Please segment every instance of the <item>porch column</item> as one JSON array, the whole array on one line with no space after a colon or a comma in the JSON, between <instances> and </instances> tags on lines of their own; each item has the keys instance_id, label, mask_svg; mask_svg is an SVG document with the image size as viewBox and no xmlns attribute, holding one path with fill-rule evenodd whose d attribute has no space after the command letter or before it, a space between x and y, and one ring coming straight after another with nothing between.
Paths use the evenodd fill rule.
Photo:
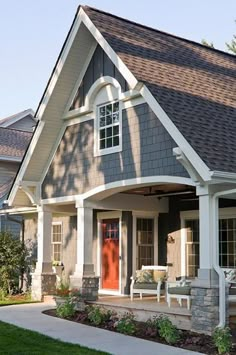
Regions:
<instances>
[{"instance_id":1,"label":"porch column","mask_svg":"<svg viewBox=\"0 0 236 355\"><path fill-rule=\"evenodd\" d=\"M213 254L217 248L214 244L213 234L216 229L214 225L218 224L218 218L215 213L215 201L211 192L208 187L197 187L197 194L199 197L199 243L199 259L200 265L198 272L198 276L192 284L191 294L192 298L192 306L191 310L192 314L192 330L198 332L203 333L212 334L219 321L219 284L218 275L213 268Z\"/></svg>"},{"instance_id":2,"label":"porch column","mask_svg":"<svg viewBox=\"0 0 236 355\"><path fill-rule=\"evenodd\" d=\"M95 276L93 258L93 209L90 207L84 206L84 204L80 201L76 203L77 213L77 259L74 274L70 278L70 283L71 287L80 288L87 295L87 299L93 300L97 298L98 285L98 278Z\"/></svg>"},{"instance_id":3,"label":"porch column","mask_svg":"<svg viewBox=\"0 0 236 355\"><path fill-rule=\"evenodd\" d=\"M56 278L52 271L51 254L51 235L52 215L51 211L44 206L40 206L38 209L38 215L37 238L37 259L36 268L34 274L32 274L32 295L33 299L40 300L42 299L43 295L49 294L53 294L55 290L55 286Z\"/></svg>"}]
</instances>

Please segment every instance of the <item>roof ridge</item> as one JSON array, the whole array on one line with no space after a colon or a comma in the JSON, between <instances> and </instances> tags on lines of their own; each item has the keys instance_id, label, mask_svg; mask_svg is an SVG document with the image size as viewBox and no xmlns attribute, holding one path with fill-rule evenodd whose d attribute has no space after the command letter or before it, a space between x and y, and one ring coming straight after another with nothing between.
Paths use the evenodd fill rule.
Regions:
<instances>
[{"instance_id":1,"label":"roof ridge","mask_svg":"<svg viewBox=\"0 0 236 355\"><path fill-rule=\"evenodd\" d=\"M219 52L219 54L225 55L230 57L236 59L236 55L229 53L219 49L210 47L202 44L198 42L173 34L163 31L147 25L142 24L132 20L116 15L113 14L109 12L98 9L97 8L86 5L82 5L80 6L84 9L90 9L95 11L112 17L138 26L144 28L175 38L192 44L197 45L204 49L216 52Z\"/></svg>"}]
</instances>

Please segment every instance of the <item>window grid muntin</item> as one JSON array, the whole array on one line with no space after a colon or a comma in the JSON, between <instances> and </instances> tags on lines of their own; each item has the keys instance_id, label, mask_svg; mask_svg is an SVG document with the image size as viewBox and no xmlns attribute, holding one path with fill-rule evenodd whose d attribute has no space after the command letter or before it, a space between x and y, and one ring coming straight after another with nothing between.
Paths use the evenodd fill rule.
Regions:
<instances>
[{"instance_id":1,"label":"window grid muntin","mask_svg":"<svg viewBox=\"0 0 236 355\"><path fill-rule=\"evenodd\" d=\"M98 106L98 140L99 150L104 151L102 150L109 149L115 147L120 147L120 106L119 101L116 101L112 103L106 103L108 104Z\"/></svg>"},{"instance_id":2,"label":"window grid muntin","mask_svg":"<svg viewBox=\"0 0 236 355\"><path fill-rule=\"evenodd\" d=\"M62 260L62 223L58 222L54 222L53 224L52 222L52 234L51 238L52 246L52 260L55 261L61 262Z\"/></svg>"}]
</instances>

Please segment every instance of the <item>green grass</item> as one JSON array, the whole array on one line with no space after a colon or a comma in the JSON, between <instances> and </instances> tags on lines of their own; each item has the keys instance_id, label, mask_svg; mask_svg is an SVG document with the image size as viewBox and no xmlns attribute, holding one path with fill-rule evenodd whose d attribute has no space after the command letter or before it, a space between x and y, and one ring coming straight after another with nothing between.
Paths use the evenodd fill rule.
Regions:
<instances>
[{"instance_id":1,"label":"green grass","mask_svg":"<svg viewBox=\"0 0 236 355\"><path fill-rule=\"evenodd\" d=\"M63 342L59 341L32 331L30 331L8 324L9 323L0 322L0 354L3 355L53 355L61 354L66 355L68 354L73 355L106 355L107 353L89 349L81 346Z\"/></svg>"},{"instance_id":2,"label":"green grass","mask_svg":"<svg viewBox=\"0 0 236 355\"><path fill-rule=\"evenodd\" d=\"M18 298L13 298L9 297L11 298L5 298L4 300L0 300L0 307L2 306L6 306L20 304L34 303L38 303L38 301L33 301L29 298L22 298L16 299Z\"/></svg>"}]
</instances>

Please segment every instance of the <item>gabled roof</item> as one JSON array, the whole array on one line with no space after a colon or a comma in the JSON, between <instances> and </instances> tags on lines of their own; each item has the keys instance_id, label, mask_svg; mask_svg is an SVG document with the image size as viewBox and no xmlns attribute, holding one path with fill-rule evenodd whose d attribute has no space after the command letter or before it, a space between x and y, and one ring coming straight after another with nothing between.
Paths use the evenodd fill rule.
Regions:
<instances>
[{"instance_id":1,"label":"gabled roof","mask_svg":"<svg viewBox=\"0 0 236 355\"><path fill-rule=\"evenodd\" d=\"M208 167L212 170L231 172L236 172L236 151L235 147L236 125L236 57L220 51L132 22L90 7L82 6L83 9L97 28L135 77L139 81L144 83L175 125Z\"/></svg>"},{"instance_id":2,"label":"gabled roof","mask_svg":"<svg viewBox=\"0 0 236 355\"><path fill-rule=\"evenodd\" d=\"M31 132L12 129L0 127L0 160L10 160L21 161L23 157L28 146L32 136Z\"/></svg>"},{"instance_id":3,"label":"gabled roof","mask_svg":"<svg viewBox=\"0 0 236 355\"><path fill-rule=\"evenodd\" d=\"M29 109L22 111L16 114L0 119L0 127L8 127L24 118L28 116L33 119L36 123L36 119L34 117L34 112L32 109Z\"/></svg>"}]
</instances>

